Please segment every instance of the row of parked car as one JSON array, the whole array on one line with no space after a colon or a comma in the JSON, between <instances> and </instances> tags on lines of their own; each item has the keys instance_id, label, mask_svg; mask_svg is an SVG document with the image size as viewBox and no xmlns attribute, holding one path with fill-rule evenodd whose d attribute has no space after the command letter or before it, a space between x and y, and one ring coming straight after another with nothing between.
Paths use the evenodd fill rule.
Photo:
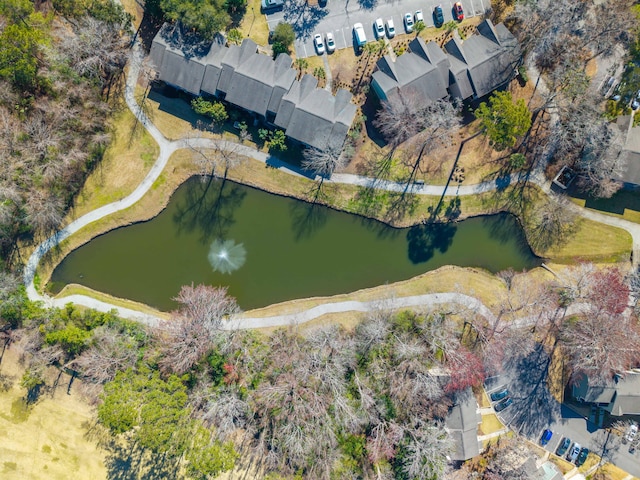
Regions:
<instances>
[{"instance_id":1,"label":"row of parked car","mask_svg":"<svg viewBox=\"0 0 640 480\"><path fill-rule=\"evenodd\" d=\"M581 466L586 460L589 453L588 449L575 442L572 444L571 438L563 437L556 449L556 456L565 457L567 461L574 462L577 466ZM540 444L543 446L547 445L553 437L553 432L545 428L540 439Z\"/></svg>"},{"instance_id":2,"label":"row of parked car","mask_svg":"<svg viewBox=\"0 0 640 480\"><path fill-rule=\"evenodd\" d=\"M490 395L491 401L497 403L494 403L494 409L496 412L500 412L504 410L512 404L513 402L512 398L509 396L509 392L507 388L502 389L495 392Z\"/></svg>"},{"instance_id":3,"label":"row of parked car","mask_svg":"<svg viewBox=\"0 0 640 480\"><path fill-rule=\"evenodd\" d=\"M373 29L377 39L382 39L386 37L390 39L395 37L396 31L392 17L384 23L382 18L377 18L373 24ZM326 42L321 34L314 34L314 46L318 55L335 51L335 45L333 34L329 32L326 35ZM412 14L409 12L404 15L403 20L406 33L413 33L416 23L424 21L424 15L421 9ZM364 26L360 23L356 23L353 28L355 44L357 48L362 48L367 42ZM444 23L444 15L441 5L436 5L432 11L435 27L441 27ZM463 8L460 2L456 2L453 7L454 18L461 22L464 18L464 13ZM268 1L272 0L263 0L263 2Z\"/></svg>"}]
</instances>

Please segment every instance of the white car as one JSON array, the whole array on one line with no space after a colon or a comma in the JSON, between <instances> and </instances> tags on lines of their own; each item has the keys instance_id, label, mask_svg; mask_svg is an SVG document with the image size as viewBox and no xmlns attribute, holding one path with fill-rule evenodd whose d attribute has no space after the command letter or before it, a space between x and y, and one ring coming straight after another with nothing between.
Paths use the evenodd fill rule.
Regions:
<instances>
[{"instance_id":1,"label":"white car","mask_svg":"<svg viewBox=\"0 0 640 480\"><path fill-rule=\"evenodd\" d=\"M413 30L414 26L414 22L413 15L410 13L406 13L404 17L405 29L407 33L411 33Z\"/></svg>"},{"instance_id":2,"label":"white car","mask_svg":"<svg viewBox=\"0 0 640 480\"><path fill-rule=\"evenodd\" d=\"M355 39L355 45L357 49L361 49L367 42L367 41L363 26L361 23L356 23L353 28Z\"/></svg>"},{"instance_id":3,"label":"white car","mask_svg":"<svg viewBox=\"0 0 640 480\"><path fill-rule=\"evenodd\" d=\"M383 38L385 35L385 30L383 22L381 18L379 18L375 20L374 24L374 28L375 34L377 39Z\"/></svg>"},{"instance_id":4,"label":"white car","mask_svg":"<svg viewBox=\"0 0 640 480\"><path fill-rule=\"evenodd\" d=\"M333 34L329 31L326 35L326 49L328 53L331 53L335 51L336 47L336 46Z\"/></svg>"},{"instance_id":5,"label":"white car","mask_svg":"<svg viewBox=\"0 0 640 480\"><path fill-rule=\"evenodd\" d=\"M322 35L318 34L314 34L314 44L317 54L320 55L324 54L325 50L324 42L323 41Z\"/></svg>"},{"instance_id":6,"label":"white car","mask_svg":"<svg viewBox=\"0 0 640 480\"><path fill-rule=\"evenodd\" d=\"M395 37L395 28L394 24L393 19L389 19L387 22L387 35L389 39Z\"/></svg>"},{"instance_id":7,"label":"white car","mask_svg":"<svg viewBox=\"0 0 640 480\"><path fill-rule=\"evenodd\" d=\"M415 21L416 23L420 21L422 21L424 24L424 18L422 10L417 10L415 13Z\"/></svg>"},{"instance_id":8,"label":"white car","mask_svg":"<svg viewBox=\"0 0 640 480\"><path fill-rule=\"evenodd\" d=\"M632 424L628 429L626 434L625 439L628 443L632 443L635 439L637 435L638 431L638 425L634 424Z\"/></svg>"}]
</instances>

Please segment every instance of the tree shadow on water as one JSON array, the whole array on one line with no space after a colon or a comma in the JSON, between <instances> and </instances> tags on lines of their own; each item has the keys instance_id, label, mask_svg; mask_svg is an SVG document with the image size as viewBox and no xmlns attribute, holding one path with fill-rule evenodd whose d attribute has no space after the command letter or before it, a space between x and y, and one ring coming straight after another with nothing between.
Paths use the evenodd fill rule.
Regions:
<instances>
[{"instance_id":1,"label":"tree shadow on water","mask_svg":"<svg viewBox=\"0 0 640 480\"><path fill-rule=\"evenodd\" d=\"M410 227L407 233L408 251L408 256L411 262L415 264L423 263L428 261L434 256L435 252L445 253L451 245L457 229L457 225L453 223L426 223Z\"/></svg>"},{"instance_id":2,"label":"tree shadow on water","mask_svg":"<svg viewBox=\"0 0 640 480\"><path fill-rule=\"evenodd\" d=\"M187 185L186 193L176 206L173 220L178 229L178 233L190 233L198 229L200 236L200 240L204 245L214 238L226 238L229 229L235 222L234 215L235 211L241 204L247 193L242 187L225 179L217 180L213 177L201 177L202 181L190 180Z\"/></svg>"},{"instance_id":3,"label":"tree shadow on water","mask_svg":"<svg viewBox=\"0 0 640 480\"><path fill-rule=\"evenodd\" d=\"M329 210L328 208L315 202L309 203L301 201L294 201L290 209L290 215L292 222L292 229L294 233L296 241L309 238L319 229L323 227L327 222Z\"/></svg>"}]
</instances>

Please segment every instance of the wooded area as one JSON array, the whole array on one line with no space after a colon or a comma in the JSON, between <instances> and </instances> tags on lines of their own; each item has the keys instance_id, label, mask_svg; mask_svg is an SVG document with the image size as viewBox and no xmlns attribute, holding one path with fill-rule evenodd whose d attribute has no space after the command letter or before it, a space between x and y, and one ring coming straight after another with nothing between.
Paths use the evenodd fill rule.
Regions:
<instances>
[{"instance_id":1,"label":"wooded area","mask_svg":"<svg viewBox=\"0 0 640 480\"><path fill-rule=\"evenodd\" d=\"M176 300L182 305L168 320L152 328L119 319L113 315L67 308L47 310L27 300L21 287L10 276L3 276L0 297L3 338L20 344L28 367L21 383L34 403L44 386L43 370L52 365L75 372L86 395L98 404L98 420L121 441L144 450L153 464L161 463L166 475L204 478L232 468L242 455L256 454L272 478L357 478L436 479L444 476L453 442L442 425L459 391L480 386L485 377L501 371L505 362L524 357L542 344L550 356L560 352L573 381L587 374L591 382L605 381L640 361L640 330L636 317L625 312L630 292L628 281L616 268L599 269L588 263L564 269L554 281L531 283L526 275L507 270L499 274L505 287L492 318L461 307L447 306L433 310L392 312L385 309L383 300L351 331L333 324L301 331L294 327L279 329L269 336L253 331L227 331L221 327L238 308L224 289L204 286L184 286Z\"/></svg>"},{"instance_id":2,"label":"wooded area","mask_svg":"<svg viewBox=\"0 0 640 480\"><path fill-rule=\"evenodd\" d=\"M96 166L109 142L108 112L118 106L117 93L127 56L129 17L119 5L108 0L88 2L77 1L53 2L53 7L41 3L37 11L30 0L6 0L0 7L0 256L7 265L19 260L18 243L49 234L59 227L67 209L71 206L88 173Z\"/></svg>"}]
</instances>

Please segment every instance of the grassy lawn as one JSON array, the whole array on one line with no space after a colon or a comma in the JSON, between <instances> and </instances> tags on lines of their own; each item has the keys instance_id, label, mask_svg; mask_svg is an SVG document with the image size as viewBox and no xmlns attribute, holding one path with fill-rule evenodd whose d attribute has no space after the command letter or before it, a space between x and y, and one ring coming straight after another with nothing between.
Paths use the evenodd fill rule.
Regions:
<instances>
[{"instance_id":1,"label":"grassy lawn","mask_svg":"<svg viewBox=\"0 0 640 480\"><path fill-rule=\"evenodd\" d=\"M486 435L502 430L504 426L495 414L490 414L486 415L482 415L482 422L479 428L480 432L479 435Z\"/></svg>"},{"instance_id":2,"label":"grassy lawn","mask_svg":"<svg viewBox=\"0 0 640 480\"><path fill-rule=\"evenodd\" d=\"M487 394L483 388L478 392L476 392L475 396L477 401L480 408L487 408L491 406L491 403L489 398Z\"/></svg>"},{"instance_id":3,"label":"grassy lawn","mask_svg":"<svg viewBox=\"0 0 640 480\"><path fill-rule=\"evenodd\" d=\"M112 124L112 142L105 153L104 158L87 179L82 190L76 198L75 205L70 211L67 221L71 221L99 207L121 199L130 194L144 178L154 163L159 153L159 147L152 138L141 125L136 125L135 117L127 108L115 114Z\"/></svg>"},{"instance_id":4,"label":"grassy lawn","mask_svg":"<svg viewBox=\"0 0 640 480\"><path fill-rule=\"evenodd\" d=\"M42 394L40 400L28 407L23 399L26 394L25 390L19 386L19 380L25 369L19 363L17 345L4 352L1 368L2 375L10 377L12 386L6 391L0 389L0 479L9 480L40 479L44 480L91 479L107 479L107 471L104 464L104 456L90 436L90 426L93 421L93 409L77 393L80 380L75 380L70 395L66 394L70 376L63 374L56 389ZM58 370L51 368L47 376L47 385L52 385L58 374Z\"/></svg>"},{"instance_id":5,"label":"grassy lawn","mask_svg":"<svg viewBox=\"0 0 640 480\"><path fill-rule=\"evenodd\" d=\"M620 468L610 463L608 463L601 467L600 472L607 476L605 477L610 480L622 480L629 476L629 474ZM638 480L637 476L632 478L631 480Z\"/></svg>"},{"instance_id":6,"label":"grassy lawn","mask_svg":"<svg viewBox=\"0 0 640 480\"><path fill-rule=\"evenodd\" d=\"M567 473L575 468L575 465L555 455L550 455L549 457L549 461L550 461L557 466L563 475Z\"/></svg>"},{"instance_id":7,"label":"grassy lawn","mask_svg":"<svg viewBox=\"0 0 640 480\"><path fill-rule=\"evenodd\" d=\"M248 0L247 5L246 12L238 28L244 36L242 37L249 37L255 41L259 45L267 45L268 41L268 26L265 15L261 13L261 0Z\"/></svg>"}]
</instances>

